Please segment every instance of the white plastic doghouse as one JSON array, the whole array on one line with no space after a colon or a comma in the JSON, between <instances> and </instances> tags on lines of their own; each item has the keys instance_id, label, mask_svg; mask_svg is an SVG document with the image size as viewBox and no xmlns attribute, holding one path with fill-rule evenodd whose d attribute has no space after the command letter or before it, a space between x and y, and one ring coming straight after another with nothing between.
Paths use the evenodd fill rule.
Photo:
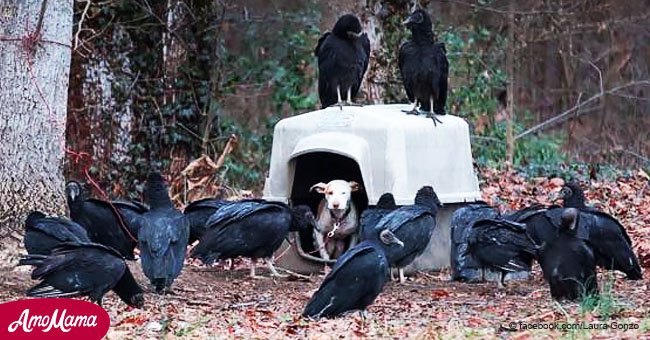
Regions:
<instances>
[{"instance_id":1,"label":"white plastic doghouse","mask_svg":"<svg viewBox=\"0 0 650 340\"><path fill-rule=\"evenodd\" d=\"M394 104L381 105L333 107L307 113L281 120L275 125L269 174L265 181L264 199L286 202L292 204L309 204L314 212L322 195L309 192L309 188L316 183L338 179L358 181L362 190L352 195L355 206L361 211L376 203L384 192L392 192L398 205L412 204L416 190L425 185L431 185L444 205L438 212L436 229L426 252L414 262L413 266L419 270L436 269L450 266L450 219L454 210L464 203L480 200L478 181L473 168L468 124L461 118L452 115L438 116L442 123L435 126L432 119L421 116L408 115L400 110L411 110L412 105ZM322 269L324 261L314 252L313 240L310 232L290 235L293 245L286 243L275 253L278 266L302 273L311 273Z\"/></svg>"}]
</instances>

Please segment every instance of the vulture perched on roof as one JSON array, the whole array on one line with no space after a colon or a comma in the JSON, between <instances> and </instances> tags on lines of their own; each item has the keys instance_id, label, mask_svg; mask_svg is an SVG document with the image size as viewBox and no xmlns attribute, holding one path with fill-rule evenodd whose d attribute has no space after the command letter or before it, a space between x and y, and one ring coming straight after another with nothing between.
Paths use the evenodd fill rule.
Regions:
<instances>
[{"instance_id":1,"label":"vulture perched on roof","mask_svg":"<svg viewBox=\"0 0 650 340\"><path fill-rule=\"evenodd\" d=\"M404 23L412 34L411 39L402 44L399 49L398 62L403 83L409 100L415 104L413 110L405 112L412 114L419 114L418 105L427 118L432 118L434 123L441 122L435 115L446 115L445 108L448 84L448 71L449 67L444 44L435 41L431 20L427 12L418 7L407 19Z\"/></svg>"},{"instance_id":2,"label":"vulture perched on roof","mask_svg":"<svg viewBox=\"0 0 650 340\"><path fill-rule=\"evenodd\" d=\"M370 52L370 43L366 34L362 32L362 27L358 18L350 13L339 18L331 32L327 32L320 37L314 52L318 59L318 91L322 107L325 108L336 104L340 106L352 104L352 100L358 93L365 73L368 67Z\"/></svg>"}]
</instances>

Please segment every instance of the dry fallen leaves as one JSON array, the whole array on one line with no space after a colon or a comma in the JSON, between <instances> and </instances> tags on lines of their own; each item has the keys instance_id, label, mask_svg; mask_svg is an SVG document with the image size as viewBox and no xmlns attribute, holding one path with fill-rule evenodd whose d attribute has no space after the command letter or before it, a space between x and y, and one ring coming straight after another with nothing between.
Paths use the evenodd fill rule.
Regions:
<instances>
[{"instance_id":1,"label":"dry fallen leaves","mask_svg":"<svg viewBox=\"0 0 650 340\"><path fill-rule=\"evenodd\" d=\"M650 336L649 274L641 281L626 281L618 274L612 291L617 305L611 309L611 320L605 321L600 312L582 313L578 304L566 303L559 307L551 298L536 266L531 280L508 283L505 290L498 290L493 283L467 284L449 281L449 273L444 271L414 275L406 285L390 282L369 310L370 316L364 321L357 312L335 320L308 321L299 316L305 304L322 279L316 276L310 281L262 279L252 280L248 278L248 260L238 260L233 271L220 264L210 269L189 262L174 286L174 294L162 296L147 292L145 309L129 309L112 293L106 294L104 305L113 323L106 339L179 338L188 339L229 338L278 339L290 337L317 339L348 338L482 338L509 337L520 339L557 338L563 336L583 338L646 338ZM647 271L650 261L650 193L647 174L640 172L632 178L622 178L614 182L591 182L586 193L589 203L619 218L635 242L635 248ZM503 210L515 209L534 203L549 204L563 183L560 179L534 178L526 179L511 172L483 169L481 187L485 200ZM573 331L508 329L509 322L522 323L578 322L630 322L639 325L638 330ZM25 271L11 271L0 276L0 302L22 298L25 289L34 283ZM137 263L129 263L139 282L147 283ZM600 273L600 279L603 283L609 274Z\"/></svg>"}]
</instances>

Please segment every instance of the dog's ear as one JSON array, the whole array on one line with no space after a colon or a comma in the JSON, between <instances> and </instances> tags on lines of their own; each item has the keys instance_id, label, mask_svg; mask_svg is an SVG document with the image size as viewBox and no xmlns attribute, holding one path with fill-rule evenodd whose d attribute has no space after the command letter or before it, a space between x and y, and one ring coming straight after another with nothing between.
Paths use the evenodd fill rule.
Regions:
<instances>
[{"instance_id":1,"label":"dog's ear","mask_svg":"<svg viewBox=\"0 0 650 340\"><path fill-rule=\"evenodd\" d=\"M354 192L359 191L360 187L358 183L354 181L350 181L347 183L349 183L351 190L351 192Z\"/></svg>"},{"instance_id":2,"label":"dog's ear","mask_svg":"<svg viewBox=\"0 0 650 340\"><path fill-rule=\"evenodd\" d=\"M321 194L324 194L327 186L325 183L321 182L312 186L309 191L311 191L310 192L315 190L317 192Z\"/></svg>"}]
</instances>

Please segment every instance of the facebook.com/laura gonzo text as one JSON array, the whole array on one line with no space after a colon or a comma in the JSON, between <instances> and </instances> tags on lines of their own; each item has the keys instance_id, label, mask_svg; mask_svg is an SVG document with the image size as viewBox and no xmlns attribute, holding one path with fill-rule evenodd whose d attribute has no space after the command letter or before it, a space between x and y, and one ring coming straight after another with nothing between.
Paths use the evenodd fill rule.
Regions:
<instances>
[{"instance_id":1,"label":"facebook.com/laura gonzo text","mask_svg":"<svg viewBox=\"0 0 650 340\"><path fill-rule=\"evenodd\" d=\"M578 322L574 323L552 322L523 322L511 321L506 323L502 324L503 328L510 331L527 330L624 330L634 330L639 329L639 323L627 323L618 321L602 322Z\"/></svg>"}]
</instances>

